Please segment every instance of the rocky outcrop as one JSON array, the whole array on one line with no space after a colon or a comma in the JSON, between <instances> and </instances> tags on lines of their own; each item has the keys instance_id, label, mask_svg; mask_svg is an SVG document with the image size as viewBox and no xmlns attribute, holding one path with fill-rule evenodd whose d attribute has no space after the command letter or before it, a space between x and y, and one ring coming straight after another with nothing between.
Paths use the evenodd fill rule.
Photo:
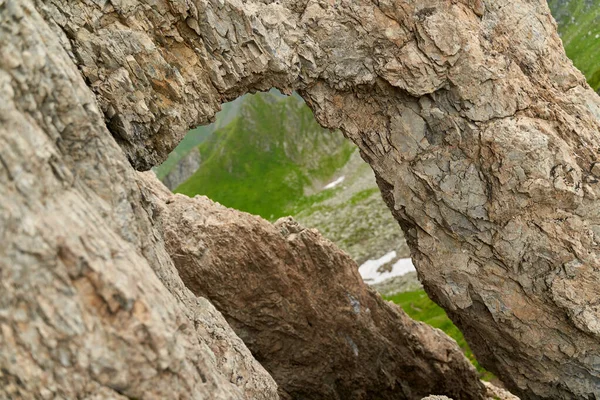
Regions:
<instances>
[{"instance_id":1,"label":"rocky outcrop","mask_svg":"<svg viewBox=\"0 0 600 400\"><path fill-rule=\"evenodd\" d=\"M107 129L96 101L69 56L67 36L57 36L29 1L0 1L0 218L0 399L132 399L277 399L277 385L207 299L197 297L184 286L162 242L161 235L151 223L151 212L139 188L136 174Z\"/></svg>"},{"instance_id":2,"label":"rocky outcrop","mask_svg":"<svg viewBox=\"0 0 600 400\"><path fill-rule=\"evenodd\" d=\"M170 190L174 190L196 172L200 166L201 160L201 156L197 148L192 148L185 156L181 158L169 173L164 177L162 181Z\"/></svg>"},{"instance_id":3,"label":"rocky outcrop","mask_svg":"<svg viewBox=\"0 0 600 400\"><path fill-rule=\"evenodd\" d=\"M486 395L489 400L519 400L519 398L513 395L509 392L503 389L499 388L488 382L485 382L486 390ZM432 395L424 398L421 400L453 400L445 396Z\"/></svg>"},{"instance_id":4,"label":"rocky outcrop","mask_svg":"<svg viewBox=\"0 0 600 400\"><path fill-rule=\"evenodd\" d=\"M600 101L565 55L545 0L519 1L430 0L419 2L318 1L248 2L123 1L118 3L90 3L53 0L39 5L48 20L56 21L58 33L65 31L74 59L95 93L111 130L136 168L147 168L164 157L189 126L208 121L221 103L248 91L277 87L284 91L298 89L324 126L341 129L359 148L374 170L387 203L403 227L426 291L444 308L463 332L481 363L525 399L551 398L556 399L587 398L597 395L600 376L596 361L600 355L598 322L600 313L593 296L598 285L600 209L597 166Z\"/></svg>"},{"instance_id":5,"label":"rocky outcrop","mask_svg":"<svg viewBox=\"0 0 600 400\"><path fill-rule=\"evenodd\" d=\"M2 260L18 268L3 268L3 285L23 291L4 297L12 327L23 314L16 309L21 304L44 321L30 285L66 295L84 292L55 287L55 266L61 239L88 238L74 241L77 261L93 256L103 273L120 267L126 275L161 269L150 226L130 169L103 126L102 117L133 166L145 170L163 159L190 126L208 122L221 104L251 90L299 90L323 126L340 129L360 147L363 158L371 164L388 205L403 228L425 288L462 330L479 360L524 399L587 399L597 397L600 384L600 311L596 297L600 265L600 157L600 100L566 57L545 1L422 0L408 1L325 0L266 2L154 0L108 2L3 0L0 4L2 23L1 94L3 147L2 152ZM198 369L185 367L196 350L179 354L185 382L200 382ZM237 387L216 373L209 378L231 391ZM143 375L170 381L174 366L167 373ZM27 355L29 336L14 343ZM122 344L115 335L106 337L105 346ZM99 373L92 382L108 384L107 374ZM49 328L32 331L22 328L20 334L36 332L41 339ZM95 97L85 87L72 62L76 64ZM144 345L126 347L143 355ZM172 340L193 341L179 332ZM111 285L92 285L97 292ZM76 379L68 370L65 380Z\"/></svg>"},{"instance_id":6,"label":"rocky outcrop","mask_svg":"<svg viewBox=\"0 0 600 400\"><path fill-rule=\"evenodd\" d=\"M289 217L272 224L258 217L221 206L204 197L191 198L172 194L150 173L144 176L145 186L154 196L147 196L154 205L156 223L164 231L166 247L185 284L198 296L209 298L225 316L232 327L278 383L282 399L418 399L429 394L446 394L456 399L483 399L485 389L478 379L474 368L464 356L456 343L442 332L423 323L413 321L398 307L383 300L362 281L355 262L315 230L306 230Z\"/></svg>"},{"instance_id":7,"label":"rocky outcrop","mask_svg":"<svg viewBox=\"0 0 600 400\"><path fill-rule=\"evenodd\" d=\"M133 170L107 128L95 99L69 57L67 36L57 35L29 1L0 2L0 136L0 269L2 289L0 299L0 397L12 399L47 398L101 398L266 399L277 399L277 385L207 299L196 296L184 285L165 247L160 219L161 209L154 200L153 187ZM480 387L475 381L457 379L475 376L448 338L389 309L387 313L415 328L390 345L406 352L406 361L412 359L416 370L406 372L408 377L428 368L440 378L445 373L457 380L426 383L431 386L452 386L451 394L466 391L465 398L477 398ZM418 337L432 341L425 348L403 347ZM375 303L382 302L363 287L357 294ZM348 340L342 339L339 350L348 352ZM257 218L250 218L259 226L273 227ZM444 367L462 366L465 370L443 371ZM423 385L424 375L410 384ZM351 302L345 308L354 316ZM268 294L269 286L264 286L261 293ZM440 354L438 346L450 352ZM403 389L410 394L412 385ZM328 241L323 246L334 249Z\"/></svg>"}]
</instances>

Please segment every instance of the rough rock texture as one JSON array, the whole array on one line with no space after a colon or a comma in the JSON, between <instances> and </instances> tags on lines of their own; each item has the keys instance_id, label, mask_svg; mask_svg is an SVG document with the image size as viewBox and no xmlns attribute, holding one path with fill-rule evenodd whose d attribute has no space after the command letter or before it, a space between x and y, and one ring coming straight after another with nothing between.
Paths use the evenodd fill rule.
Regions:
<instances>
[{"instance_id":1,"label":"rough rock texture","mask_svg":"<svg viewBox=\"0 0 600 400\"><path fill-rule=\"evenodd\" d=\"M495 400L519 400L519 398L515 396L511 393L504 389L495 386L489 382L483 382L486 387L487 395L488 399Z\"/></svg>"},{"instance_id":2,"label":"rough rock texture","mask_svg":"<svg viewBox=\"0 0 600 400\"><path fill-rule=\"evenodd\" d=\"M441 396L434 395L423 398L422 400L452 400L452 399L446 396Z\"/></svg>"},{"instance_id":3,"label":"rough rock texture","mask_svg":"<svg viewBox=\"0 0 600 400\"><path fill-rule=\"evenodd\" d=\"M145 170L164 158L189 127L209 121L221 103L248 91L277 87L284 91L298 89L324 127L339 128L360 147L364 159L372 165L386 201L403 228L425 288L461 329L481 362L524 399L588 399L600 396L600 306L598 302L600 238L600 100L566 57L545 0L382 0L376 3L364 0L283 0L279 2L208 0L35 1L36 6L59 39L34 40L36 32L47 27L34 10L19 19L11 16L31 2L0 0L3 32L2 82L3 110L12 107L14 96L22 98L19 117L1 125L11 153L3 156L3 181L22 197L2 202L3 251L12 250L9 261L24 256L32 267L55 259L59 230L50 233L57 240L41 240L35 224L44 218L17 224L16 212L64 221L81 204L97 204L98 222L92 209L84 208L76 222L83 233L104 225L130 246L155 251L146 241L143 214L129 179L131 173L112 144L106 150L99 143L109 140L98 132L100 112L65 57L67 51L92 89L109 128L135 167ZM133 251L107 251L101 262L143 265ZM50 79L47 57L65 68L54 68L54 80L70 82L56 88L55 82L34 81L29 89L18 89L36 75ZM37 123L49 132L27 147L28 135L7 135L9 131L35 132L26 126ZM40 57L37 47L55 46L62 56ZM56 196L83 196L84 202L56 201ZM86 114L86 118L59 118L58 115ZM84 92L85 99L75 102L73 92ZM78 162L88 166L96 160L98 168L77 168Z\"/></svg>"},{"instance_id":4,"label":"rough rock texture","mask_svg":"<svg viewBox=\"0 0 600 400\"><path fill-rule=\"evenodd\" d=\"M29 1L0 1L0 150L0 349L0 398L15 399L45 398L244 399L278 399L276 384L220 314L205 298L198 297L185 287L165 248L152 187L135 172L107 128L94 97L67 53L69 40L54 33ZM475 381L473 371L446 335L411 321L390 309L391 320L404 321L415 330L389 345L401 349L408 366L413 359L414 368L407 372L416 379L403 389L451 386L447 391L469 398L479 398L483 390ZM437 379L430 383L422 370L429 367ZM401 347L412 340L426 348ZM363 287L361 296L374 296ZM350 302L346 307L353 316ZM444 373L451 379L441 380ZM347 347L347 338L340 343Z\"/></svg>"},{"instance_id":5,"label":"rough rock texture","mask_svg":"<svg viewBox=\"0 0 600 400\"><path fill-rule=\"evenodd\" d=\"M499 388L488 382L483 382L486 387L486 393L487 399L492 400L519 400L519 398L513 395L509 392L503 389ZM453 400L445 396L432 395L424 398L421 400Z\"/></svg>"},{"instance_id":6,"label":"rough rock texture","mask_svg":"<svg viewBox=\"0 0 600 400\"><path fill-rule=\"evenodd\" d=\"M483 399L485 388L478 380L476 372L456 343L441 331L411 319L397 306L385 301L362 281L355 261L314 230L306 230L291 218L284 218L272 224L258 217L221 206L205 197L190 198L179 194L173 195L150 173L145 174L145 187L155 195L147 197L153 204L156 225L160 225L164 231L166 247L184 282L196 295L209 298L225 316L232 327L278 383L282 399L326 399L330 400L377 399L418 399L429 394L445 394L457 399Z\"/></svg>"},{"instance_id":7,"label":"rough rock texture","mask_svg":"<svg viewBox=\"0 0 600 400\"><path fill-rule=\"evenodd\" d=\"M150 211L138 186L137 175L107 129L94 97L56 36L29 1L0 1L0 399L123 399L128 398L161 399L171 398L190 399L278 399L276 384L227 324L222 315L205 299L196 297L184 286L149 217Z\"/></svg>"},{"instance_id":8,"label":"rough rock texture","mask_svg":"<svg viewBox=\"0 0 600 400\"><path fill-rule=\"evenodd\" d=\"M194 148L190 150L162 180L165 185L171 190L175 190L180 184L184 182L197 171L200 166L201 160L201 156L197 148Z\"/></svg>"}]
</instances>

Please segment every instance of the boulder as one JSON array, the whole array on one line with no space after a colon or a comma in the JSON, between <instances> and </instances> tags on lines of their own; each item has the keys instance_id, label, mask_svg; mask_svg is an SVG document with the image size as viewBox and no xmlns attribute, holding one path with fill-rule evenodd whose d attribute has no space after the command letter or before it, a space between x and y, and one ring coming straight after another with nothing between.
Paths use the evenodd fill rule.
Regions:
<instances>
[{"instance_id":1,"label":"boulder","mask_svg":"<svg viewBox=\"0 0 600 400\"><path fill-rule=\"evenodd\" d=\"M600 123L600 100L566 56L545 0L487 1L476 0L372 1L283 0L278 2L222 0L21 1L5 0L0 1L1 37L0 85L3 144L1 157L2 211L0 215L2 242L4 284L24 291L25 302L6 288L3 298L12 327L22 315L15 308L43 312L29 287L51 289L61 237L77 250L75 260L93 253L106 268L134 264L143 277L149 268L162 272L156 260L165 254L154 243L132 171L122 153L137 170L145 170L164 160L189 127L209 122L222 104L244 93L276 87L284 92L299 91L322 126L340 130L359 147L364 160L372 166L384 198L403 229L425 289L461 329L480 362L524 399L586 399L598 397L600 382L600 310L596 296L600 278L600 178L597 173ZM187 366L185 382L197 382L198 371ZM78 239L85 234L94 236L102 245ZM171 374L147 374L158 379L175 380ZM193 351L178 358L184 364ZM15 361L16 352L3 363Z\"/></svg>"},{"instance_id":2,"label":"boulder","mask_svg":"<svg viewBox=\"0 0 600 400\"><path fill-rule=\"evenodd\" d=\"M196 296L185 287L165 249L161 233L151 224L150 211L140 191L137 175L107 128L97 102L70 56L67 37L52 30L53 22L44 20L31 1L0 1L0 220L0 398L5 399L126 399L253 399L274 400L278 398L276 384L208 300Z\"/></svg>"},{"instance_id":3,"label":"boulder","mask_svg":"<svg viewBox=\"0 0 600 400\"><path fill-rule=\"evenodd\" d=\"M412 320L397 306L384 300L364 283L353 260L315 230L306 229L291 218L283 218L272 224L258 217L222 206L203 196L189 197L170 193L151 173L141 174L155 211L155 224L163 230L166 247L184 283L196 296L209 298L278 384L282 399L418 399L429 394L446 394L457 399L482 399L485 391L474 368L462 353L456 342L439 330Z\"/></svg>"}]
</instances>

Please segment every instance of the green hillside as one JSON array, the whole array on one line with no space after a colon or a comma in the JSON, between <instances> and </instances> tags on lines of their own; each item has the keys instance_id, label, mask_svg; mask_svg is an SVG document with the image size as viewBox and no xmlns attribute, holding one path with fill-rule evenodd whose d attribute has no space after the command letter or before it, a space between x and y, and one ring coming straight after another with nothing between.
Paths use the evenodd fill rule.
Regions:
<instances>
[{"instance_id":1,"label":"green hillside","mask_svg":"<svg viewBox=\"0 0 600 400\"><path fill-rule=\"evenodd\" d=\"M564 44L567 54L571 59L576 67L584 73L589 83L596 91L600 91L600 0L549 0L548 3L557 22L559 27L559 32Z\"/></svg>"},{"instance_id":2,"label":"green hillside","mask_svg":"<svg viewBox=\"0 0 600 400\"><path fill-rule=\"evenodd\" d=\"M227 125L213 132L208 140L199 146L202 162L201 168L174 191L191 196L198 194L205 195L227 206L259 215L271 220L286 215L296 202L313 192L347 162L355 148L338 133L325 130L317 124L311 111L298 96L287 97L271 93L260 93L243 97L237 116Z\"/></svg>"},{"instance_id":3,"label":"green hillside","mask_svg":"<svg viewBox=\"0 0 600 400\"><path fill-rule=\"evenodd\" d=\"M169 173L190 151L190 150L204 142L213 132L231 122L232 119L236 117L242 99L240 98L232 102L223 104L222 109L217 115L216 121L209 125L200 126L189 131L176 148L170 153L168 158L160 165L153 169L160 180L163 180Z\"/></svg>"}]
</instances>

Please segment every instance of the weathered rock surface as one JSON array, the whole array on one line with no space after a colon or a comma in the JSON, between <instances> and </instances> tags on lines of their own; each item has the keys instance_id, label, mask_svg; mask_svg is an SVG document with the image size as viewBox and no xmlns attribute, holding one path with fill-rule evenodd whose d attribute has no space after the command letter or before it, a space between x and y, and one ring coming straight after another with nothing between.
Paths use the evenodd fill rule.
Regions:
<instances>
[{"instance_id":1,"label":"weathered rock surface","mask_svg":"<svg viewBox=\"0 0 600 400\"><path fill-rule=\"evenodd\" d=\"M283 399L418 399L429 394L446 394L456 399L483 399L485 388L478 380L476 372L456 343L441 331L411 319L398 307L383 300L362 281L355 262L315 230L306 230L289 217L272 224L258 217L221 206L205 197L190 198L182 195L173 195L150 172L142 176L155 197L147 196L153 204L156 222L164 231L166 247L187 287L199 296L209 298L225 316L232 327L277 382Z\"/></svg>"},{"instance_id":2,"label":"weathered rock surface","mask_svg":"<svg viewBox=\"0 0 600 400\"><path fill-rule=\"evenodd\" d=\"M269 3L154 1L123 1L115 4L54 1L37 4L67 35L77 64L95 92L111 129L136 167L145 169L163 158L189 126L208 121L221 103L247 91L275 87L285 90L298 89L324 126L340 129L361 148L363 158L372 165L385 198L403 227L426 289L464 332L479 360L524 398L586 398L599 395L600 311L595 299L598 285L600 226L599 178L592 173L598 160L600 101L565 55L546 1L405 1L376 3L365 1L286 1Z\"/></svg>"},{"instance_id":3,"label":"weathered rock surface","mask_svg":"<svg viewBox=\"0 0 600 400\"><path fill-rule=\"evenodd\" d=\"M509 392L503 389L499 388L488 382L483 382L486 387L486 399L491 400L520 400L519 398L513 395ZM424 398L421 400L453 400L446 396L432 395Z\"/></svg>"},{"instance_id":4,"label":"weathered rock surface","mask_svg":"<svg viewBox=\"0 0 600 400\"><path fill-rule=\"evenodd\" d=\"M155 0L104 2L54 0L34 2L48 26L27 1L2 0L2 115L16 111L18 117L3 119L3 187L2 249L11 265L35 267L55 262L61 231L67 239L99 229L113 237L98 261L111 266L156 266L154 248L129 170L100 122L101 115L135 168L146 169L163 159L189 127L209 121L221 103L248 91L274 88L299 90L323 126L340 129L360 147L364 159L371 164L388 205L402 225L425 288L461 328L479 360L524 399L588 399L600 396L600 309L597 298L600 275L600 172L600 100L566 57L545 0L439 0L409 1L323 0L267 2ZM45 267L40 273L12 273L25 284L52 272ZM66 55L76 63L96 97L90 96ZM56 217L45 229L50 238L42 239L40 223ZM81 253L103 249L84 242ZM51 45L52 53L40 52ZM11 319L23 314L9 312Z\"/></svg>"},{"instance_id":5,"label":"weathered rock surface","mask_svg":"<svg viewBox=\"0 0 600 400\"><path fill-rule=\"evenodd\" d=\"M504 389L495 386L489 382L483 382L486 387L487 393L486 392L487 397L491 400L519 400L519 398L515 396L511 393Z\"/></svg>"},{"instance_id":6,"label":"weathered rock surface","mask_svg":"<svg viewBox=\"0 0 600 400\"><path fill-rule=\"evenodd\" d=\"M519 398L513 395L509 392L503 389L499 388L488 382L483 382L486 387L486 393L487 399L492 400L519 400ZM421 400L453 400L445 396L432 395L424 398Z\"/></svg>"},{"instance_id":7,"label":"weathered rock surface","mask_svg":"<svg viewBox=\"0 0 600 400\"><path fill-rule=\"evenodd\" d=\"M205 298L195 296L182 282L163 243L162 226L157 222L160 211L151 188L130 166L124 154L106 128L95 99L68 55L68 40L61 43L30 2L0 2L0 139L0 268L2 290L0 300L0 398L103 398L278 399L276 384L218 312ZM481 392L471 368L446 336L389 309L390 320L405 321L416 332L401 332L392 347L401 349L405 362L414 367L406 375L420 377L402 389L411 396L412 385L432 388L451 386L448 392L475 399ZM427 367L439 379L445 374L456 379L425 381ZM369 296L374 303L381 301L363 287L356 296ZM345 298L347 313L354 315L350 298ZM259 225L274 227L258 218L250 218ZM425 348L409 347L405 342L420 344ZM349 346L346 337L335 345ZM351 346L349 356L355 357Z\"/></svg>"},{"instance_id":8,"label":"weathered rock surface","mask_svg":"<svg viewBox=\"0 0 600 400\"><path fill-rule=\"evenodd\" d=\"M193 295L183 284L149 216L151 212L138 186L137 175L107 129L94 97L54 33L29 1L0 1L0 399L121 399L128 398L161 399L278 399L276 384L227 324L223 317L207 300Z\"/></svg>"}]
</instances>

